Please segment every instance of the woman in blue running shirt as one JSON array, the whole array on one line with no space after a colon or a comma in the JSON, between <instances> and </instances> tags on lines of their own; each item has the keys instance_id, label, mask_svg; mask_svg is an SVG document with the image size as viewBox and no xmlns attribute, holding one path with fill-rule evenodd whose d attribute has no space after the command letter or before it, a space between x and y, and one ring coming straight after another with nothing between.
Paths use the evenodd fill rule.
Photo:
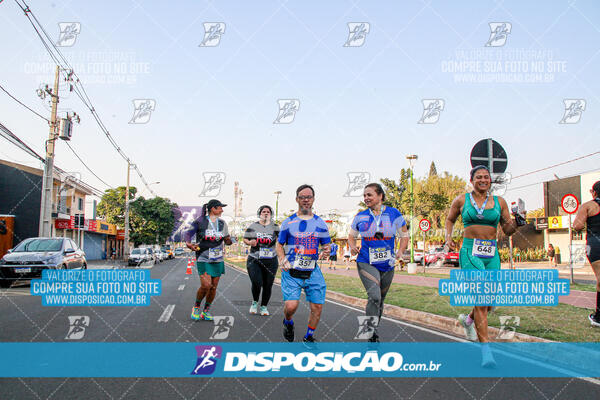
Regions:
<instances>
[{"instance_id":1,"label":"woman in blue running shirt","mask_svg":"<svg viewBox=\"0 0 600 400\"><path fill-rule=\"evenodd\" d=\"M379 338L377 330L378 323L383 311L384 300L393 280L396 255L400 258L408 243L408 234L405 220L400 212L395 208L383 205L385 194L380 184L372 183L366 186L364 190L364 201L368 208L355 216L348 239L350 249L353 255L357 255L357 268L359 276L368 294L368 300L366 308L366 315L373 317L371 321L373 334L368 341L378 342ZM396 235L401 237L397 253L395 249L395 243ZM356 238L361 235L362 245L358 250Z\"/></svg>"}]
</instances>

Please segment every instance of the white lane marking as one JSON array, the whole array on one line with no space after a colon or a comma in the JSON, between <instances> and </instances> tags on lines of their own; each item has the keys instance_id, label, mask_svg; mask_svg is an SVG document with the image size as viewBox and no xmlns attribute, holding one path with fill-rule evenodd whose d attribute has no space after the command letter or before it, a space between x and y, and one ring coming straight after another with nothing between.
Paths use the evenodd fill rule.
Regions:
<instances>
[{"instance_id":1,"label":"white lane marking","mask_svg":"<svg viewBox=\"0 0 600 400\"><path fill-rule=\"evenodd\" d=\"M180 285L177 290L180 291L184 289L185 285Z\"/></svg>"},{"instance_id":2,"label":"white lane marking","mask_svg":"<svg viewBox=\"0 0 600 400\"><path fill-rule=\"evenodd\" d=\"M174 310L175 306L175 304L169 304L164 310L162 314L158 320L158 322L168 322Z\"/></svg>"},{"instance_id":3,"label":"white lane marking","mask_svg":"<svg viewBox=\"0 0 600 400\"><path fill-rule=\"evenodd\" d=\"M408 326L415 329L424 331L433 334L447 338L459 342L470 342L465 339L453 336L434 330L402 321L388 317L382 316L381 319L382 319L402 325ZM357 311L363 314L364 310L360 309L337 302L332 300L326 299L326 301L337 305L343 307Z\"/></svg>"},{"instance_id":4,"label":"white lane marking","mask_svg":"<svg viewBox=\"0 0 600 400\"><path fill-rule=\"evenodd\" d=\"M190 277L186 277L185 280L188 280L189 278Z\"/></svg>"},{"instance_id":5,"label":"white lane marking","mask_svg":"<svg viewBox=\"0 0 600 400\"><path fill-rule=\"evenodd\" d=\"M0 297L17 296L26 296L30 295L30 291L26 289L18 290L14 290L17 288L13 289L0 290Z\"/></svg>"},{"instance_id":6,"label":"white lane marking","mask_svg":"<svg viewBox=\"0 0 600 400\"><path fill-rule=\"evenodd\" d=\"M474 346L479 345L479 342L472 342L443 333L420 326L383 316L381 318L388 321L407 326L433 334L447 338L459 342L470 343ZM495 352L531 363L532 364L540 365L545 368L561 372L567 374L573 374L570 370L554 366L548 366L547 364L508 352L500 350L495 350ZM326 299L325 301L362 313L364 312L364 310L343 304L332 300ZM589 377L574 377L577 379L583 380L596 385L600 385L600 380ZM235 268L228 267L240 273L244 273ZM274 284L279 286L281 284Z\"/></svg>"}]
</instances>

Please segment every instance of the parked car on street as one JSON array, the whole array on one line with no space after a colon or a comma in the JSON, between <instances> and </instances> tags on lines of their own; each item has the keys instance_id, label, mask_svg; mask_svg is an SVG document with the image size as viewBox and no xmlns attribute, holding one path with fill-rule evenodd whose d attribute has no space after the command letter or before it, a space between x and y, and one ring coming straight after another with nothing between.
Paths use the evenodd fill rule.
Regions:
<instances>
[{"instance_id":1,"label":"parked car on street","mask_svg":"<svg viewBox=\"0 0 600 400\"><path fill-rule=\"evenodd\" d=\"M183 256L185 254L185 250L183 248L179 247L174 250L174 255L175 257L179 256Z\"/></svg>"},{"instance_id":2,"label":"parked car on street","mask_svg":"<svg viewBox=\"0 0 600 400\"><path fill-rule=\"evenodd\" d=\"M422 264L423 260L423 251L421 250L414 250L414 262L418 264ZM402 259L405 263L409 263L410 261L410 250L406 250L402 255Z\"/></svg>"},{"instance_id":3,"label":"parked car on street","mask_svg":"<svg viewBox=\"0 0 600 400\"><path fill-rule=\"evenodd\" d=\"M163 252L159 249L158 250L154 250L155 254L156 257L158 262L161 262L165 260L166 258Z\"/></svg>"},{"instance_id":4,"label":"parked car on street","mask_svg":"<svg viewBox=\"0 0 600 400\"><path fill-rule=\"evenodd\" d=\"M459 252L451 252L445 253L443 247L439 247L429 251L429 252L425 257L425 266L434 265L441 268L445 264L451 264L457 267L459 266Z\"/></svg>"},{"instance_id":5,"label":"parked car on street","mask_svg":"<svg viewBox=\"0 0 600 400\"><path fill-rule=\"evenodd\" d=\"M21 242L0 259L0 286L5 287L9 287L14 281L21 280L27 280L41 277L43 269L87 269L87 263L84 252L80 249L74 241L68 238L37 237L26 239Z\"/></svg>"},{"instance_id":6,"label":"parked car on street","mask_svg":"<svg viewBox=\"0 0 600 400\"><path fill-rule=\"evenodd\" d=\"M138 266L145 262L151 262L153 265L155 262L154 256L149 248L134 248L131 253L129 257L128 264L130 266Z\"/></svg>"},{"instance_id":7,"label":"parked car on street","mask_svg":"<svg viewBox=\"0 0 600 400\"><path fill-rule=\"evenodd\" d=\"M152 256L153 262L155 264L157 264L159 261L158 256L153 248L149 247L150 248L147 248Z\"/></svg>"},{"instance_id":8,"label":"parked car on street","mask_svg":"<svg viewBox=\"0 0 600 400\"><path fill-rule=\"evenodd\" d=\"M163 245L161 248L161 250L165 251L167 254L167 258L169 259L173 259L174 257L174 253L171 245Z\"/></svg>"},{"instance_id":9,"label":"parked car on street","mask_svg":"<svg viewBox=\"0 0 600 400\"><path fill-rule=\"evenodd\" d=\"M171 258L169 255L169 252L165 251L167 250L161 249L160 252L162 256L163 260L167 260Z\"/></svg>"}]
</instances>

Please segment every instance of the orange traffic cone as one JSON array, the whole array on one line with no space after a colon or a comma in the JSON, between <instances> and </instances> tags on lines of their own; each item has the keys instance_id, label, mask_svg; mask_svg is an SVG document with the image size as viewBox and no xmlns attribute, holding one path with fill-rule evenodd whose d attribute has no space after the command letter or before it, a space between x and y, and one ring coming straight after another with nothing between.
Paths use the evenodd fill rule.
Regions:
<instances>
[{"instance_id":1,"label":"orange traffic cone","mask_svg":"<svg viewBox=\"0 0 600 400\"><path fill-rule=\"evenodd\" d=\"M189 258L188 260L186 272L186 275L188 275L192 274L192 267L194 263L192 258Z\"/></svg>"}]
</instances>

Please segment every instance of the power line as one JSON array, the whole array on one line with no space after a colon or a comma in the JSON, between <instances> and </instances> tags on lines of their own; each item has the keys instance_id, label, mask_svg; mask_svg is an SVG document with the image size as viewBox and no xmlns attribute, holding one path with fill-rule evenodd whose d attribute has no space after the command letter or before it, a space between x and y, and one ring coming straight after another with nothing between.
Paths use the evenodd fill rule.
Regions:
<instances>
[{"instance_id":1,"label":"power line","mask_svg":"<svg viewBox=\"0 0 600 400\"><path fill-rule=\"evenodd\" d=\"M31 155L37 158L43 162L46 161L21 140L3 125L2 124L1 128L6 135L2 135L16 145ZM101 182L109 188L114 188L112 186L102 179L93 171L91 169L75 151L68 142L65 142L69 148L86 169ZM0 89L4 91L8 95L17 102L40 117L49 122L49 120L42 116L20 101L11 94L0 84Z\"/></svg>"},{"instance_id":2,"label":"power line","mask_svg":"<svg viewBox=\"0 0 600 400\"><path fill-rule=\"evenodd\" d=\"M43 119L49 123L51 121L49 120L26 105L19 100L10 93L1 85L0 84L0 89L3 91L10 97L15 101L39 117Z\"/></svg>"},{"instance_id":3,"label":"power line","mask_svg":"<svg viewBox=\"0 0 600 400\"><path fill-rule=\"evenodd\" d=\"M65 143L73 153L84 166L86 169L100 181L108 187L110 188L114 188L114 187L107 183L91 170L87 165L75 151L71 146L69 142L65 142Z\"/></svg>"},{"instance_id":4,"label":"power line","mask_svg":"<svg viewBox=\"0 0 600 400\"><path fill-rule=\"evenodd\" d=\"M518 187L510 188L506 190L507 192L533 186L547 182L546 180L542 181L539 181L534 183L523 185ZM598 167L593 169L584 171L563 177L562 179L573 177L592 172L594 172L598 171Z\"/></svg>"},{"instance_id":5,"label":"power line","mask_svg":"<svg viewBox=\"0 0 600 400\"><path fill-rule=\"evenodd\" d=\"M88 109L96 122L111 144L124 160L134 165L134 168L142 182L152 195L157 196L155 192L150 187L137 165L126 155L107 129L96 110L81 81L67 60L56 46L35 15L25 1L21 0L22 4L18 0L14 0L27 17L46 50L54 62L61 67L61 71L67 80L71 80L74 82L73 89L76 94ZM43 33L43 37L40 29Z\"/></svg>"},{"instance_id":6,"label":"power line","mask_svg":"<svg viewBox=\"0 0 600 400\"><path fill-rule=\"evenodd\" d=\"M43 163L47 161L36 152L9 129L0 122L0 135L27 153ZM104 194L104 192L78 179L73 180L80 186L85 188L94 194L100 197ZM58 167L54 165L54 170L59 176L70 175L69 173ZM98 177L94 174L98 179Z\"/></svg>"},{"instance_id":7,"label":"power line","mask_svg":"<svg viewBox=\"0 0 600 400\"><path fill-rule=\"evenodd\" d=\"M24 142L14 134L5 126L0 122L0 135L12 143L16 146L20 148L30 155L39 160L45 163L45 159L43 158Z\"/></svg>"},{"instance_id":8,"label":"power line","mask_svg":"<svg viewBox=\"0 0 600 400\"><path fill-rule=\"evenodd\" d=\"M600 154L600 151L596 151L596 152L581 156L574 159L563 162L556 164L543 168L523 174L512 177L512 179L514 179L533 174L539 172L554 168L563 165L576 161L592 156L599 154Z\"/></svg>"}]
</instances>

